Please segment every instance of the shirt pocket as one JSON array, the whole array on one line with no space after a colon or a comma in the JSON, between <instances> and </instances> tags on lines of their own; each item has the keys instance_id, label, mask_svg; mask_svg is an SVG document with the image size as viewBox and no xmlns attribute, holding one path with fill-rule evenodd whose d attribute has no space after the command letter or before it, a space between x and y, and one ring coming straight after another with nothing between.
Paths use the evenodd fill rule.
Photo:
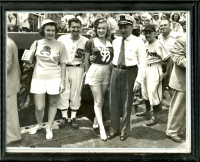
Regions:
<instances>
[{"instance_id":1,"label":"shirt pocket","mask_svg":"<svg viewBox=\"0 0 200 162\"><path fill-rule=\"evenodd\" d=\"M132 47L128 48L125 50L126 56L127 59L130 60L135 60L137 57L138 51L136 47Z\"/></svg>"}]
</instances>

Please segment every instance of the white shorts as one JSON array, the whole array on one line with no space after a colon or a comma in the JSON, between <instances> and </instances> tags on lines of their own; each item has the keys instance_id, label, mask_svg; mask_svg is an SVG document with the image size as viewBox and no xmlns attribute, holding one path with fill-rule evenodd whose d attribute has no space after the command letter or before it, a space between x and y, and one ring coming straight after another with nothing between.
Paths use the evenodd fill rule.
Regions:
<instances>
[{"instance_id":1,"label":"white shorts","mask_svg":"<svg viewBox=\"0 0 200 162\"><path fill-rule=\"evenodd\" d=\"M62 78L59 78L55 79L32 79L30 92L32 93L39 94L48 93L46 94L54 95L59 94L59 90L61 79Z\"/></svg>"},{"instance_id":2,"label":"white shorts","mask_svg":"<svg viewBox=\"0 0 200 162\"><path fill-rule=\"evenodd\" d=\"M110 80L111 72L111 68L109 64L107 65L95 64L93 63L88 70L88 71L86 75L85 84L94 85L96 85L109 84Z\"/></svg>"}]
</instances>

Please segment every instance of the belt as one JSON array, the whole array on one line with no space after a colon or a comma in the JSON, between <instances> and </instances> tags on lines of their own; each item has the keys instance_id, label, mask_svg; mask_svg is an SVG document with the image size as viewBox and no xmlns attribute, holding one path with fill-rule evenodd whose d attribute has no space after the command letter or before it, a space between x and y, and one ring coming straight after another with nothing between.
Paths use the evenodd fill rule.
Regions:
<instances>
[{"instance_id":1,"label":"belt","mask_svg":"<svg viewBox=\"0 0 200 162\"><path fill-rule=\"evenodd\" d=\"M113 64L114 68L122 69L127 70L134 68L138 67L137 66L137 65L132 66L128 66L118 65L117 66Z\"/></svg>"},{"instance_id":2,"label":"belt","mask_svg":"<svg viewBox=\"0 0 200 162\"><path fill-rule=\"evenodd\" d=\"M157 65L158 66L162 65L160 64L162 63L150 63L152 64L147 64L148 67L155 66Z\"/></svg>"},{"instance_id":3,"label":"belt","mask_svg":"<svg viewBox=\"0 0 200 162\"><path fill-rule=\"evenodd\" d=\"M66 64L67 67L71 67L69 66L76 67L80 67L81 65L82 64L72 65L68 65Z\"/></svg>"}]
</instances>

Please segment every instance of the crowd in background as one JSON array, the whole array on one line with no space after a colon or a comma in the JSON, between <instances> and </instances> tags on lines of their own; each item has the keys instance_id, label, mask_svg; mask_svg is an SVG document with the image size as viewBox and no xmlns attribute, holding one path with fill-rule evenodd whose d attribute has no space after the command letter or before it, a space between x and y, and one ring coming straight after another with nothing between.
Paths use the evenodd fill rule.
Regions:
<instances>
[{"instance_id":1,"label":"crowd in background","mask_svg":"<svg viewBox=\"0 0 200 162\"><path fill-rule=\"evenodd\" d=\"M41 26L41 22L45 19L51 19L57 22L58 32L59 33L69 33L70 31L69 32L68 20L75 17L79 19L81 21L82 25L82 33L87 34L91 34L89 35L93 36L93 24L94 20L95 20L102 17L107 19L110 24L111 32L112 33L118 33L117 16L121 13L35 13L22 12L18 13L9 13L8 16L8 32L38 32L38 30ZM186 13L184 12L173 12L169 13L161 12L139 12L135 13L129 13L140 27L140 31L142 31L143 27L149 24L153 24L157 27L156 28L159 35L159 23L161 19L169 19L172 23L171 27L174 31L182 33L186 31Z\"/></svg>"}]
</instances>

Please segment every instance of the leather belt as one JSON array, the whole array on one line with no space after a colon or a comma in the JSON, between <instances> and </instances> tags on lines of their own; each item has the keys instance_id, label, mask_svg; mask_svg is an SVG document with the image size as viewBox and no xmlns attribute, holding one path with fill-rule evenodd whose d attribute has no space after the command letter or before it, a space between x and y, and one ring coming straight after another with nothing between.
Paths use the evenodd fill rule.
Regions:
<instances>
[{"instance_id":1,"label":"leather belt","mask_svg":"<svg viewBox=\"0 0 200 162\"><path fill-rule=\"evenodd\" d=\"M68 65L66 64L67 67L80 67L81 65L82 64L72 65Z\"/></svg>"},{"instance_id":2,"label":"leather belt","mask_svg":"<svg viewBox=\"0 0 200 162\"><path fill-rule=\"evenodd\" d=\"M117 66L113 64L114 68L122 69L127 70L134 68L138 67L137 66L137 65L132 66L128 66L118 65Z\"/></svg>"},{"instance_id":3,"label":"leather belt","mask_svg":"<svg viewBox=\"0 0 200 162\"><path fill-rule=\"evenodd\" d=\"M152 64L149 64L146 66L151 67Z\"/></svg>"}]
</instances>

